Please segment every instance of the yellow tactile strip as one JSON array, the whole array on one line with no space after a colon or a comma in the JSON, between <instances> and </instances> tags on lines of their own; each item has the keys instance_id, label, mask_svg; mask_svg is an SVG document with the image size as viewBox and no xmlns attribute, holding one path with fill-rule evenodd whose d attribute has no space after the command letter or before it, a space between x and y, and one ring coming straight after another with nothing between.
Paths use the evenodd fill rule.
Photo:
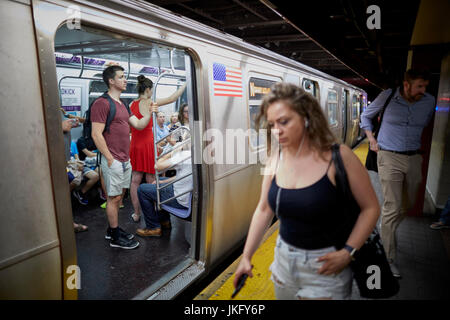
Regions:
<instances>
[{"instance_id":1,"label":"yellow tactile strip","mask_svg":"<svg viewBox=\"0 0 450 320\"><path fill-rule=\"evenodd\" d=\"M269 267L273 260L274 249L276 240L278 233L279 222L276 222L266 233L265 237L262 244L255 253L252 259L253 269L253 277L247 279L243 288L234 299L237 300L274 300L275 298L273 283L270 279L270 274ZM242 257L238 257L232 264L195 298L195 300L230 300L234 289L233 283L234 273Z\"/></svg>"},{"instance_id":2,"label":"yellow tactile strip","mask_svg":"<svg viewBox=\"0 0 450 320\"><path fill-rule=\"evenodd\" d=\"M261 245L255 253L252 259L253 269L253 278L248 278L245 285L235 298L237 300L274 300L275 296L273 283L270 279L271 274L269 270L270 265L273 261L274 249L278 231L279 223L277 222L268 230ZM241 257L235 261L219 276L194 299L197 300L230 300L234 289L233 283L234 273L240 261ZM360 143L358 147L353 151L364 165L368 150L368 143L367 139Z\"/></svg>"},{"instance_id":3,"label":"yellow tactile strip","mask_svg":"<svg viewBox=\"0 0 450 320\"><path fill-rule=\"evenodd\" d=\"M358 157L364 166L366 161L367 153L369 148L369 144L367 139L365 139L358 145L359 146L352 151L358 156Z\"/></svg>"}]
</instances>

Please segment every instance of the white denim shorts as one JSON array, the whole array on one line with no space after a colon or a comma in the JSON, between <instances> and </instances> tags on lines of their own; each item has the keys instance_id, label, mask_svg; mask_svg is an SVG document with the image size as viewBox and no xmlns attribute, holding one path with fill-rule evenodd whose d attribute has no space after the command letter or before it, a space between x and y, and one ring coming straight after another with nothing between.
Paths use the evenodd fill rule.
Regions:
<instances>
[{"instance_id":1,"label":"white denim shorts","mask_svg":"<svg viewBox=\"0 0 450 320\"><path fill-rule=\"evenodd\" d=\"M349 266L336 275L320 275L317 272L324 263L315 261L320 257L328 253L337 250L333 247L329 247L316 250L306 250L298 248L288 244L278 236L276 243L274 261L270 267L272 274L270 279L274 282L276 298L279 300L293 300L303 298L312 299L324 298L342 300L351 298L352 282L353 275Z\"/></svg>"},{"instance_id":2,"label":"white denim shorts","mask_svg":"<svg viewBox=\"0 0 450 320\"><path fill-rule=\"evenodd\" d=\"M115 159L110 167L108 167L107 161L104 156L101 162L101 167L107 193L109 197L121 195L124 189L128 189L130 187L131 179L132 168L129 160L126 162L121 162Z\"/></svg>"}]
</instances>

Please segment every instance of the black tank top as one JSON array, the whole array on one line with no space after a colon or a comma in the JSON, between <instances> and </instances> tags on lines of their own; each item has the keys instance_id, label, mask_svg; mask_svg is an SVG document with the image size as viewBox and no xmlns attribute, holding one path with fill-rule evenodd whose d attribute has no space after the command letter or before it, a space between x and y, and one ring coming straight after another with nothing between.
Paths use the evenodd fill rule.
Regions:
<instances>
[{"instance_id":1,"label":"black tank top","mask_svg":"<svg viewBox=\"0 0 450 320\"><path fill-rule=\"evenodd\" d=\"M268 196L268 202L273 211L276 212L276 206L278 190L281 189L279 202L278 215L280 222L280 228L279 233L283 240L296 247L309 250L319 249L327 247L333 246L333 241L331 235L335 227L340 224L343 215L341 215L336 186L332 184L327 174L332 161L323 177L315 183L307 187L295 189L290 189L280 188L277 184L275 174L272 180Z\"/></svg>"}]
</instances>

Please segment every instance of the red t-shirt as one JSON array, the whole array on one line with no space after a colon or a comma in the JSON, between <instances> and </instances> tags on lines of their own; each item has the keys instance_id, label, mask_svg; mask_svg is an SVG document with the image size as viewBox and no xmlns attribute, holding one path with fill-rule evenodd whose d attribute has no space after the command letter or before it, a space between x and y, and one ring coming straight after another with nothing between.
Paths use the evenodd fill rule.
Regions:
<instances>
[{"instance_id":1,"label":"red t-shirt","mask_svg":"<svg viewBox=\"0 0 450 320\"><path fill-rule=\"evenodd\" d=\"M125 162L129 160L130 134L130 127L128 121L130 116L124 104L118 102L113 99L116 105L116 114L109 127L109 132L102 132L108 148L113 157L118 161ZM108 100L104 98L98 98L93 104L91 108L91 122L106 123L110 108Z\"/></svg>"}]
</instances>

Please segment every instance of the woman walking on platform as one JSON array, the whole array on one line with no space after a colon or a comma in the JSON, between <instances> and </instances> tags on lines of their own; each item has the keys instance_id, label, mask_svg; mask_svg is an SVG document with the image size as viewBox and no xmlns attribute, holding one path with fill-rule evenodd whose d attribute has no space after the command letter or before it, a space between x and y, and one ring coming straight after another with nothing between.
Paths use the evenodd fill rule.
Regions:
<instances>
[{"instance_id":1,"label":"woman walking on platform","mask_svg":"<svg viewBox=\"0 0 450 320\"><path fill-rule=\"evenodd\" d=\"M352 192L362 211L349 237L345 236L345 247L337 250L334 246L335 240L332 235L336 235L337 227L346 214L340 204L337 192L331 148L335 140L319 104L313 96L293 84L277 83L263 100L257 122L264 119L268 130L268 149L270 153L270 137L272 133L280 146L281 152L275 152L269 158L262 184L260 199L252 219L242 258L235 274L234 286L243 274L252 275L251 259L276 213L280 221L280 226L275 251L275 256L271 269L277 299L346 299L351 296L352 274L349 264L355 250L360 248L373 230L379 215L379 205L367 172L359 160L347 146L341 144L340 151L347 173Z\"/></svg>"}]
</instances>

